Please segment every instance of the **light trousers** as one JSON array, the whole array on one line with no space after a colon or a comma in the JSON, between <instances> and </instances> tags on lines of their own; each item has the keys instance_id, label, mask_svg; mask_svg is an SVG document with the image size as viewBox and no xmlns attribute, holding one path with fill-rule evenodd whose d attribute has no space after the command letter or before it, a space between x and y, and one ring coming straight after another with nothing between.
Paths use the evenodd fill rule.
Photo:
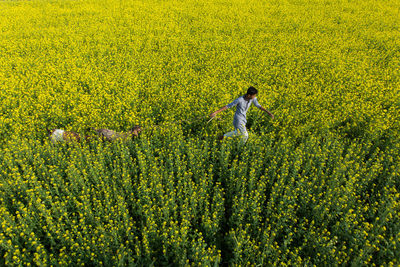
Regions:
<instances>
[{"instance_id":1,"label":"light trousers","mask_svg":"<svg viewBox=\"0 0 400 267\"><path fill-rule=\"evenodd\" d=\"M226 138L237 136L242 136L242 140L245 144L248 138L248 133L244 124L240 124L239 127L235 127L234 131L229 132L224 134L224 137L228 137Z\"/></svg>"}]
</instances>

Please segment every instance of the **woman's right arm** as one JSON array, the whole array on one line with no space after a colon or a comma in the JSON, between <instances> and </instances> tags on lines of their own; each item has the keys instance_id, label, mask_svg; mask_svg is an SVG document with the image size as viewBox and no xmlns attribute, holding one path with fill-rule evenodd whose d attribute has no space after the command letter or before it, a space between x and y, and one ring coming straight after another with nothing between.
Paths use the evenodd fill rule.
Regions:
<instances>
[{"instance_id":1,"label":"woman's right arm","mask_svg":"<svg viewBox=\"0 0 400 267\"><path fill-rule=\"evenodd\" d=\"M229 108L226 106L225 106L220 109L210 114L210 117L214 117L219 113Z\"/></svg>"}]
</instances>

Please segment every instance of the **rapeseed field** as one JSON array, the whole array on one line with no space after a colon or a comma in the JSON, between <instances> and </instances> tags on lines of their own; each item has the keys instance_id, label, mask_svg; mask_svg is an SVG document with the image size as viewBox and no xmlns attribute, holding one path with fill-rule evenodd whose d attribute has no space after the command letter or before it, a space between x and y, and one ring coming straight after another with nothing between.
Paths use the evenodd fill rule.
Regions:
<instances>
[{"instance_id":1,"label":"rapeseed field","mask_svg":"<svg viewBox=\"0 0 400 267\"><path fill-rule=\"evenodd\" d=\"M36 1L0 1L0 265L21 266L149 266L153 265L236 266L299 266L374 265L395 266L400 264L400 145L399 141L400 83L400 2L395 0L288 0L284 1L226 0L134 0L40 0ZM233 130L233 110L228 110L209 122L209 114L244 94L250 85L258 88L258 102L274 114L274 120L252 106L247 114L249 138L245 146L234 138L218 142L217 135ZM90 127L125 131L135 125L143 126L141 136L125 142L102 142L94 137L87 142L54 144L49 141L47 130L58 128L91 136Z\"/></svg>"}]
</instances>

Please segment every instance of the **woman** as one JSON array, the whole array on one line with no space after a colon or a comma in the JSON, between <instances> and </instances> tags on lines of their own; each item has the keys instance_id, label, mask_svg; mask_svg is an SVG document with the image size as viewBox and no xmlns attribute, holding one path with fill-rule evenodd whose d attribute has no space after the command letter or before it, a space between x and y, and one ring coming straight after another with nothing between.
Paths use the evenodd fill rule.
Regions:
<instances>
[{"instance_id":1,"label":"woman","mask_svg":"<svg viewBox=\"0 0 400 267\"><path fill-rule=\"evenodd\" d=\"M234 131L229 132L219 137L221 141L224 137L241 136L244 143L248 140L248 133L246 129L246 114L252 103L257 107L271 116L272 119L275 116L269 111L261 106L258 102L256 96L258 92L256 88L252 87L249 87L246 94L237 98L233 102L210 114L210 117L215 117L219 113L231 107L236 106L236 110L233 121Z\"/></svg>"}]
</instances>

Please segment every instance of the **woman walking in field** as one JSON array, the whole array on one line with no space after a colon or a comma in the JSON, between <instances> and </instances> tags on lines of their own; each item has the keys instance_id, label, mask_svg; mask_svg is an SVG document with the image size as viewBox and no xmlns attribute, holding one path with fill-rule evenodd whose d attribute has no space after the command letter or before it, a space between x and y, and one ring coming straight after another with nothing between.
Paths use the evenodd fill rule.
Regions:
<instances>
[{"instance_id":1,"label":"woman walking in field","mask_svg":"<svg viewBox=\"0 0 400 267\"><path fill-rule=\"evenodd\" d=\"M225 137L242 136L243 143L247 143L246 142L248 138L248 133L246 129L246 114L248 110L252 103L257 107L271 116L272 119L275 116L269 111L261 106L258 102L256 96L258 92L256 88L252 87L249 87L246 94L237 98L233 102L210 114L211 119L217 115L217 114L225 110L234 106L237 106L233 121L234 131L229 132L222 135L218 138L221 140Z\"/></svg>"}]
</instances>

